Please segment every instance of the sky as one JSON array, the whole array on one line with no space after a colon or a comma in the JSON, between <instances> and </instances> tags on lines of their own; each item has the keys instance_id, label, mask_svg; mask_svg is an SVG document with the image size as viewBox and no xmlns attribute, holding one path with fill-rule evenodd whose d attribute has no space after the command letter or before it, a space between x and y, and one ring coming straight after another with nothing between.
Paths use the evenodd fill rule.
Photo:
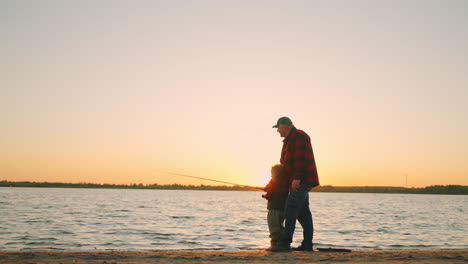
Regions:
<instances>
[{"instance_id":1,"label":"sky","mask_svg":"<svg viewBox=\"0 0 468 264\"><path fill-rule=\"evenodd\" d=\"M305 131L311 138L321 184L339 186L392 186L415 187L455 184L468 185L468 15L468 1L374 1L234 1L212 0L186 1L40 1L0 0L0 180L16 181L81 182L127 184L217 184L171 175L164 172L185 174L241 184L262 185L268 183L271 166L279 162L282 139L272 127L280 116L289 116L297 128Z\"/></svg>"}]
</instances>

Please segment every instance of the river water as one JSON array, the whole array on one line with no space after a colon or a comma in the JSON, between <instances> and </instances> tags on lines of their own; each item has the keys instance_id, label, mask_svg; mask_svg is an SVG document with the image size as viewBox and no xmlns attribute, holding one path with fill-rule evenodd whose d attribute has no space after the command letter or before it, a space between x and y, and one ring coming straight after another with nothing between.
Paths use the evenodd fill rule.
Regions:
<instances>
[{"instance_id":1,"label":"river water","mask_svg":"<svg viewBox=\"0 0 468 264\"><path fill-rule=\"evenodd\" d=\"M155 190L120 189L17 188L0 187L0 250L105 250L202 249L253 249L264 248L269 245L266 202L261 196L262 192L236 191ZM314 242L316 247L339 247L355 249L464 248L468 248L468 195L368 194L346 193L312 193L310 195L310 204L315 226ZM302 230L298 223L292 247L301 242Z\"/></svg>"}]
</instances>

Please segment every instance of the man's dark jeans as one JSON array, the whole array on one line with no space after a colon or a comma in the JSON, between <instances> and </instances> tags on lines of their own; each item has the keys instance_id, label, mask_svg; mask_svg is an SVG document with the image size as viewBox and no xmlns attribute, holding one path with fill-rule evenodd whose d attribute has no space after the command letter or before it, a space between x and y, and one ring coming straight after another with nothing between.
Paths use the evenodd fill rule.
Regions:
<instances>
[{"instance_id":1,"label":"man's dark jeans","mask_svg":"<svg viewBox=\"0 0 468 264\"><path fill-rule=\"evenodd\" d=\"M301 225L303 229L303 237L302 246L307 249L311 249L313 245L313 224L312 215L309 206L309 193L311 186L307 183L302 183L297 191L290 189L288 197L286 201L285 210L285 226L284 231L281 237L280 243L280 247L285 248L289 248L292 241L296 223L297 219Z\"/></svg>"}]
</instances>

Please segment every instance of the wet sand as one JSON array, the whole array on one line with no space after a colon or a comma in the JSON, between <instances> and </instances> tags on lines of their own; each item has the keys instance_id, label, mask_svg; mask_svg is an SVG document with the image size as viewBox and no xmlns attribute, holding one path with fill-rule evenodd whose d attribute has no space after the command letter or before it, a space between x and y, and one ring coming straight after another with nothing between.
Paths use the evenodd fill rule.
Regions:
<instances>
[{"instance_id":1,"label":"wet sand","mask_svg":"<svg viewBox=\"0 0 468 264\"><path fill-rule=\"evenodd\" d=\"M296 263L395 263L467 263L468 249L439 249L435 250L360 250L347 253L341 252L286 252L276 253L259 250L237 251L188 251L166 250L157 250L132 252L128 251L100 251L96 252L70 251L0 251L0 263L61 263L65 264L74 263L97 263L108 264L135 263L139 264L148 263L177 263L181 264L198 263L253 263L257 264L268 263L285 263L289 264Z\"/></svg>"}]
</instances>

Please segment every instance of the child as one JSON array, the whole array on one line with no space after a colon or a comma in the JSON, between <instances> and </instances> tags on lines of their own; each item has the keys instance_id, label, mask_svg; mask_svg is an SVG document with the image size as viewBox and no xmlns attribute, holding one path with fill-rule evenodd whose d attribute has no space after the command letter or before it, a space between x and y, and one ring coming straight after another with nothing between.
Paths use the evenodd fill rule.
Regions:
<instances>
[{"instance_id":1,"label":"child","mask_svg":"<svg viewBox=\"0 0 468 264\"><path fill-rule=\"evenodd\" d=\"M289 185L288 177L286 177L284 168L282 164L278 164L271 167L271 179L264 189L267 193L262 195L262 197L268 200L267 208L268 210L268 214L267 218L271 241L270 242L270 247L265 250L270 251L275 247L276 247L284 228L283 221L284 223L284 210L286 198L288 197Z\"/></svg>"}]
</instances>

